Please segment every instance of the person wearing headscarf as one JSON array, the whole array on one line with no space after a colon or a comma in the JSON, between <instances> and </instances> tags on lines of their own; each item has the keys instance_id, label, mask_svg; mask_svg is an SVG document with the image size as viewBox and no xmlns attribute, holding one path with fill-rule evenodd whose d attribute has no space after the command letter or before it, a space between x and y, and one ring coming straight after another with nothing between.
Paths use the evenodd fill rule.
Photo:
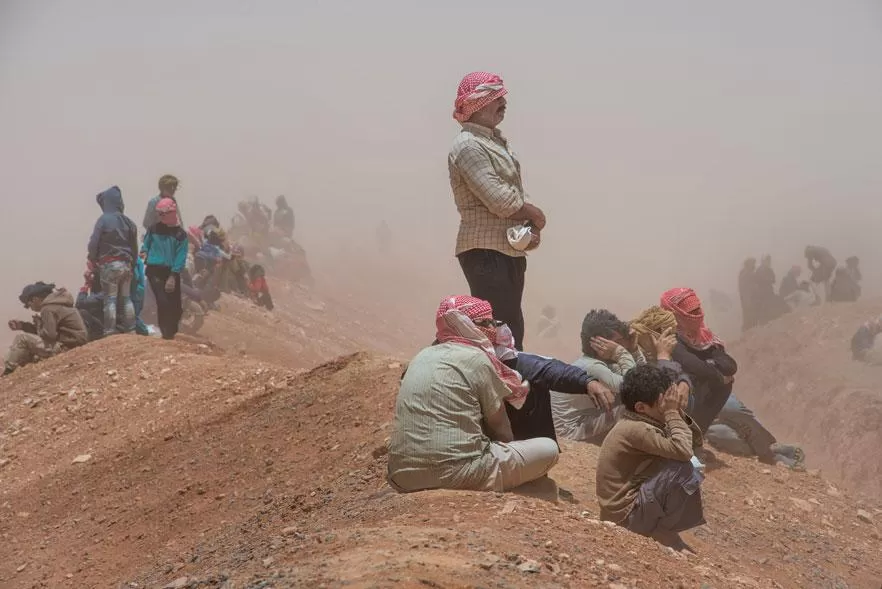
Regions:
<instances>
[{"instance_id":1,"label":"person wearing headscarf","mask_svg":"<svg viewBox=\"0 0 882 589\"><path fill-rule=\"evenodd\" d=\"M860 283L862 276L859 267L859 258L852 256L846 259L846 266L837 268L834 275L830 290L830 302L856 302L861 296L861 288Z\"/></svg>"},{"instance_id":2,"label":"person wearing headscarf","mask_svg":"<svg viewBox=\"0 0 882 589\"><path fill-rule=\"evenodd\" d=\"M882 331L882 317L878 317L863 323L858 329L853 336L850 343L853 359L873 366L882 366L882 349L875 348L875 342L877 337Z\"/></svg>"},{"instance_id":3,"label":"person wearing headscarf","mask_svg":"<svg viewBox=\"0 0 882 589\"><path fill-rule=\"evenodd\" d=\"M742 330L745 331L756 326L758 313L757 308L756 259L751 257L745 260L742 269L739 274L738 282L740 299L742 311Z\"/></svg>"},{"instance_id":4,"label":"person wearing headscarf","mask_svg":"<svg viewBox=\"0 0 882 589\"><path fill-rule=\"evenodd\" d=\"M793 265L782 280L779 289L778 294L786 301L788 297L799 289L799 278L802 271L801 267L797 265Z\"/></svg>"},{"instance_id":5,"label":"person wearing headscarf","mask_svg":"<svg viewBox=\"0 0 882 589\"><path fill-rule=\"evenodd\" d=\"M514 335L516 349L523 350L524 319L521 305L525 282L527 251L538 247L546 221L543 212L531 203L522 183L520 164L509 144L498 128L505 115L507 89L499 75L485 72L474 72L465 76L458 87L453 116L462 127L449 153L448 163L450 182L456 206L461 218L455 252L470 289L472 295L490 302L498 319L509 325ZM513 246L508 237L508 230L528 223L532 237ZM521 226L518 236L526 230Z\"/></svg>"},{"instance_id":6,"label":"person wearing headscarf","mask_svg":"<svg viewBox=\"0 0 882 589\"><path fill-rule=\"evenodd\" d=\"M145 236L141 251L146 266L145 273L155 299L157 308L157 320L163 339L173 339L178 331L182 314L181 275L186 265L189 241L187 233L180 225L176 202L168 197L157 202L156 211L158 222L151 227Z\"/></svg>"},{"instance_id":7,"label":"person wearing headscarf","mask_svg":"<svg viewBox=\"0 0 882 589\"><path fill-rule=\"evenodd\" d=\"M772 265L771 256L766 255L762 258L760 266L754 274L757 320L758 324L764 325L786 314L790 309L781 297L775 292L776 278Z\"/></svg>"},{"instance_id":8,"label":"person wearing headscarf","mask_svg":"<svg viewBox=\"0 0 882 589\"><path fill-rule=\"evenodd\" d=\"M505 365L497 356L494 344L500 323L494 319L491 305L485 300L463 295L445 297L440 303L436 316L436 342L422 350L410 363L402 379L397 399L389 450L388 479L391 486L402 493L437 488L504 491L544 476L558 460L558 447L554 439L544 438L515 441L504 405L509 402L516 410L523 407L531 387L519 373Z\"/></svg>"},{"instance_id":9,"label":"person wearing headscarf","mask_svg":"<svg viewBox=\"0 0 882 589\"><path fill-rule=\"evenodd\" d=\"M822 297L825 302L830 302L830 296L831 284L834 273L837 266L837 262L828 249L820 246L810 246L805 247L804 254L806 258L808 267L811 272L810 280L814 286L819 301Z\"/></svg>"},{"instance_id":10,"label":"person wearing headscarf","mask_svg":"<svg viewBox=\"0 0 882 589\"><path fill-rule=\"evenodd\" d=\"M768 464L780 462L792 468L800 466L804 458L801 449L794 445L779 444L773 435L761 424L753 413L732 392L714 422L708 429L706 437L713 446L728 453L741 456L758 456L761 461ZM655 354L651 352L655 339L666 330L676 329L677 324L674 314L655 305L645 310L630 322L630 326L638 335L638 342L651 364L656 362ZM678 387L688 387L686 393L691 395L691 381L676 361L666 365L679 375ZM693 406L691 397L686 413L691 413Z\"/></svg>"},{"instance_id":11,"label":"person wearing headscarf","mask_svg":"<svg viewBox=\"0 0 882 589\"><path fill-rule=\"evenodd\" d=\"M35 312L32 323L12 319L8 323L9 330L22 332L15 337L4 359L4 376L13 373L17 368L83 345L89 342L87 329L80 313L75 307L73 296L64 288L56 289L54 284L48 284L41 281L25 286L19 298L25 308Z\"/></svg>"},{"instance_id":12,"label":"person wearing headscarf","mask_svg":"<svg viewBox=\"0 0 882 589\"><path fill-rule=\"evenodd\" d=\"M695 405L692 416L702 431L706 432L725 404L731 393L734 376L737 371L737 362L726 352L723 342L705 325L704 314L699 297L691 288L674 288L662 294L660 304L661 308L673 313L677 326L677 343L672 352L672 359L678 363L691 380L695 399Z\"/></svg>"},{"instance_id":13,"label":"person wearing headscarf","mask_svg":"<svg viewBox=\"0 0 882 589\"><path fill-rule=\"evenodd\" d=\"M166 174L159 179L158 184L159 194L151 199L148 203L143 222L143 228L147 231L158 223L159 219L156 211L157 206L162 199L170 199L178 205L176 196L179 185L179 179L172 175ZM179 221L182 225L180 210L177 211Z\"/></svg>"},{"instance_id":14,"label":"person wearing headscarf","mask_svg":"<svg viewBox=\"0 0 882 589\"><path fill-rule=\"evenodd\" d=\"M293 239L293 234L295 227L295 215L293 210L288 204L285 195L279 195L276 200L276 210L272 215L273 227L285 237L289 239Z\"/></svg>"}]
</instances>

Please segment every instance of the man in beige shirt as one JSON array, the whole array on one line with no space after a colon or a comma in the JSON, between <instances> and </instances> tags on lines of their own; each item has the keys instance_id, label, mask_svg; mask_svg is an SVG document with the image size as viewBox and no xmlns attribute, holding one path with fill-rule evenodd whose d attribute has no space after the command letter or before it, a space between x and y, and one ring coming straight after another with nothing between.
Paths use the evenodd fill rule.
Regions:
<instances>
[{"instance_id":1,"label":"man in beige shirt","mask_svg":"<svg viewBox=\"0 0 882 589\"><path fill-rule=\"evenodd\" d=\"M517 372L504 366L496 357L490 339L495 337L495 323L490 305L484 301L465 296L445 298L437 313L436 343L421 351L410 363L402 380L397 400L389 452L388 479L392 487L404 492L441 488L504 491L544 476L558 460L558 447L554 440L544 437L515 441L504 404L522 398L526 386Z\"/></svg>"},{"instance_id":2,"label":"man in beige shirt","mask_svg":"<svg viewBox=\"0 0 882 589\"><path fill-rule=\"evenodd\" d=\"M506 235L508 228L527 222L531 226L533 237L527 250L539 247L540 232L545 226L545 216L539 208L530 203L522 182L520 164L497 127L504 120L507 91L500 76L484 72L474 72L466 76L460 84L455 105L454 118L462 124L462 130L454 141L448 160L451 187L461 219L455 252L469 285L472 295L489 301L493 307L496 318L511 327L517 350L523 350L524 320L521 308L526 268L526 253L511 246Z\"/></svg>"}]
</instances>

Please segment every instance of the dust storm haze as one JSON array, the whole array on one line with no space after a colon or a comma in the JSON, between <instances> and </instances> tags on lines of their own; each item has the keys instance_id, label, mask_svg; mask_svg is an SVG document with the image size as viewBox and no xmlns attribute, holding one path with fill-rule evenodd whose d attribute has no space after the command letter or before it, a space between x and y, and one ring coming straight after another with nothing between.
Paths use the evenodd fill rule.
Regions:
<instances>
[{"instance_id":1,"label":"dust storm haze","mask_svg":"<svg viewBox=\"0 0 882 589\"><path fill-rule=\"evenodd\" d=\"M227 223L239 199L254 194L267 201L284 193L297 213L297 234L320 280L346 279L354 265L374 263L374 228L384 218L393 230L402 296L425 300L427 336L435 303L441 295L468 290L452 255L458 218L448 184L446 154L458 127L450 116L459 77L473 69L500 72L510 90L508 115L502 127L521 159L527 191L549 217L541 248L529 259L526 310L530 327L543 304L558 305L571 356L575 356L578 321L591 306L607 306L625 317L656 300L663 289L676 285L721 289L736 298L736 275L745 256L772 253L779 279L810 242L829 247L838 258L860 255L869 294L879 290L882 123L882 9L877 2L784 0L713 3L695 1L557 2L270 1L34 2L5 0L0 6L0 175L3 181L0 245L4 254L0 318L28 317L16 300L23 284L40 279L79 288L88 238L99 211L93 195L114 184L121 186L129 214L139 225L160 174L171 173L182 179L179 197L186 224L213 212Z\"/></svg>"}]
</instances>

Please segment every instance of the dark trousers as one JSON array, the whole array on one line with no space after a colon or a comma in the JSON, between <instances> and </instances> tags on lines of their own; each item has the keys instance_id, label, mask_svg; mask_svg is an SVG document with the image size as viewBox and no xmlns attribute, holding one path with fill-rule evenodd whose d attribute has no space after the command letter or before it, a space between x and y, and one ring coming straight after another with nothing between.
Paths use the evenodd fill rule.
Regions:
<instances>
[{"instance_id":1,"label":"dark trousers","mask_svg":"<svg viewBox=\"0 0 882 589\"><path fill-rule=\"evenodd\" d=\"M695 404L692 415L695 422L702 431L706 433L708 429L720 413L730 396L732 391L732 384L726 384L716 383L712 384L706 383L694 383Z\"/></svg>"},{"instance_id":2,"label":"dark trousers","mask_svg":"<svg viewBox=\"0 0 882 589\"><path fill-rule=\"evenodd\" d=\"M172 293L167 293L165 289L165 283L172 274L170 268L162 266L147 266L146 275L155 298L157 309L157 320L163 339L173 339L178 331L182 312L181 285L180 275L175 275L175 287Z\"/></svg>"},{"instance_id":3,"label":"dark trousers","mask_svg":"<svg viewBox=\"0 0 882 589\"><path fill-rule=\"evenodd\" d=\"M523 350L523 342L525 329L523 313L521 308L527 262L525 257L511 257L494 250L474 249L462 253L457 257L470 288L472 296L488 301L493 309L494 318L507 324L512 332L517 350Z\"/></svg>"},{"instance_id":4,"label":"dark trousers","mask_svg":"<svg viewBox=\"0 0 882 589\"><path fill-rule=\"evenodd\" d=\"M658 532L671 532L678 533L705 524L700 486L703 476L693 468L691 462L680 462L669 460L657 474L642 484L639 490L635 505L626 521L626 527L633 532L648 536Z\"/></svg>"}]
</instances>

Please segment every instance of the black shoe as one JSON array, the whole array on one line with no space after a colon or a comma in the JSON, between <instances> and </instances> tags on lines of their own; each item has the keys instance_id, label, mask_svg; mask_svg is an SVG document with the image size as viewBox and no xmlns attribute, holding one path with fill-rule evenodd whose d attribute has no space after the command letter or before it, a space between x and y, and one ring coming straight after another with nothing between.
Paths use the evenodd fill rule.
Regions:
<instances>
[{"instance_id":1,"label":"black shoe","mask_svg":"<svg viewBox=\"0 0 882 589\"><path fill-rule=\"evenodd\" d=\"M14 370L9 368L5 368L4 372L0 376L7 376L13 373Z\"/></svg>"}]
</instances>

